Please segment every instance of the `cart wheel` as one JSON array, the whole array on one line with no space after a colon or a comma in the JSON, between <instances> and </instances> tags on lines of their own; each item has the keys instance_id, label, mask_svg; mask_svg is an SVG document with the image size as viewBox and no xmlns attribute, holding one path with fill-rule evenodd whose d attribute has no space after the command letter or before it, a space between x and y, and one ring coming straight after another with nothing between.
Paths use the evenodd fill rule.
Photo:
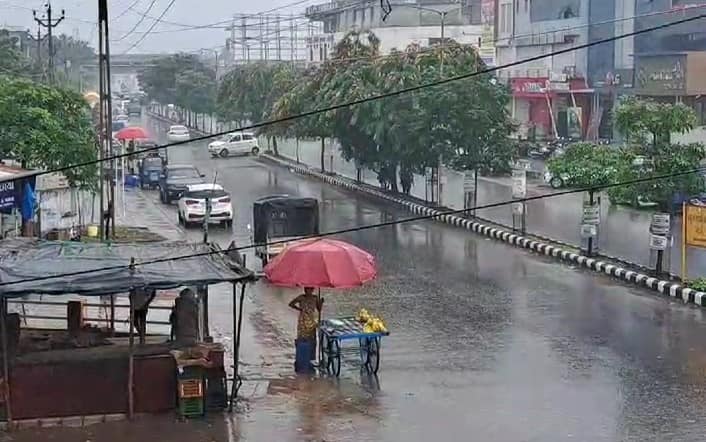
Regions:
<instances>
[{"instance_id":1,"label":"cart wheel","mask_svg":"<svg viewBox=\"0 0 706 442\"><path fill-rule=\"evenodd\" d=\"M341 364L341 350L340 345L338 339L332 339L329 344L330 344L330 349L329 356L330 358L329 363L331 367L331 371L337 378L340 374Z\"/></svg>"},{"instance_id":2,"label":"cart wheel","mask_svg":"<svg viewBox=\"0 0 706 442\"><path fill-rule=\"evenodd\" d=\"M367 357L366 366L368 370L372 373L377 374L379 369L380 357L380 338L376 337L374 338L369 338L367 341Z\"/></svg>"},{"instance_id":3,"label":"cart wheel","mask_svg":"<svg viewBox=\"0 0 706 442\"><path fill-rule=\"evenodd\" d=\"M329 359L328 354L329 350L328 339L324 336L323 332L319 332L319 352L320 360L318 365L320 372L324 370L329 371L328 363Z\"/></svg>"}]
</instances>

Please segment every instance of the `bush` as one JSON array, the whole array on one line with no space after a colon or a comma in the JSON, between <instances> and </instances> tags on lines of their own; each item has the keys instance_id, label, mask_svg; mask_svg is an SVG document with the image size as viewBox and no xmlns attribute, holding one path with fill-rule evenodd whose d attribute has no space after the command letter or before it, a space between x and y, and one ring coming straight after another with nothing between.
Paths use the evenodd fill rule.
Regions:
<instances>
[{"instance_id":1,"label":"bush","mask_svg":"<svg viewBox=\"0 0 706 442\"><path fill-rule=\"evenodd\" d=\"M556 176L567 177L567 184L579 187L586 187L604 185L613 182L617 171L623 158L622 150L613 147L588 143L577 143L569 146L564 154L559 157L552 159L548 162L548 168L552 175Z\"/></svg>"}]
</instances>

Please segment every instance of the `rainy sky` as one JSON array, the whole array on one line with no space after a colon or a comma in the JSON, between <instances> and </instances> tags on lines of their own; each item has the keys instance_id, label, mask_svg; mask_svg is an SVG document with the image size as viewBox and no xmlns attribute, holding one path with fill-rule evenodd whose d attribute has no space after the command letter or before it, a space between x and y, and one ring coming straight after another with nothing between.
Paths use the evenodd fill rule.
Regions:
<instances>
[{"instance_id":1,"label":"rainy sky","mask_svg":"<svg viewBox=\"0 0 706 442\"><path fill-rule=\"evenodd\" d=\"M203 25L229 20L234 13L256 13L293 3L295 0L108 0L111 23L111 53L120 53L130 49L130 53L166 53L195 50L203 48L215 48L225 43L227 30L215 28L184 31L184 26L175 25ZM96 25L98 0L51 0L52 7L56 14L60 16L60 10L65 8L66 18L59 26L56 31L91 41L93 46L97 47L97 38ZM30 29L36 33L36 24L32 18L32 8L42 12L47 0L0 0L0 27L13 26ZM153 4L147 15L158 18L172 1L175 1L162 20L171 22L176 24L161 22L156 25L152 33L136 46L131 48L152 25L154 20L146 17L132 34L127 35L140 20L140 12L144 13ZM282 14L301 13L308 4L324 3L323 0L310 0L309 2L275 11ZM133 9L127 8L134 4Z\"/></svg>"}]
</instances>

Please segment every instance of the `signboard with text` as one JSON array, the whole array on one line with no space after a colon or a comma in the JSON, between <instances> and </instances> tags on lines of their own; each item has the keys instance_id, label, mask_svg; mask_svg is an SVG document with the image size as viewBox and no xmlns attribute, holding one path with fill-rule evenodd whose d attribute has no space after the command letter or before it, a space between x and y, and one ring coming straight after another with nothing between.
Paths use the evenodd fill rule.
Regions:
<instances>
[{"instance_id":1,"label":"signboard with text","mask_svg":"<svg viewBox=\"0 0 706 442\"><path fill-rule=\"evenodd\" d=\"M675 95L684 94L686 89L686 57L683 55L661 55L659 56L637 56L635 62L635 86L642 94L661 95Z\"/></svg>"},{"instance_id":2,"label":"signboard with text","mask_svg":"<svg viewBox=\"0 0 706 442\"><path fill-rule=\"evenodd\" d=\"M685 208L684 218L685 226L685 245L694 247L706 248L706 207L695 206L691 205L686 205Z\"/></svg>"},{"instance_id":3,"label":"signboard with text","mask_svg":"<svg viewBox=\"0 0 706 442\"><path fill-rule=\"evenodd\" d=\"M512 198L525 198L526 196L527 183L526 176L526 169L513 169L512 174Z\"/></svg>"},{"instance_id":4,"label":"signboard with text","mask_svg":"<svg viewBox=\"0 0 706 442\"><path fill-rule=\"evenodd\" d=\"M548 92L548 83L549 79L546 77L541 78L515 78L511 79L512 92L514 97L525 97L530 98L535 97L537 98L545 96Z\"/></svg>"},{"instance_id":5,"label":"signboard with text","mask_svg":"<svg viewBox=\"0 0 706 442\"><path fill-rule=\"evenodd\" d=\"M15 198L16 194L15 189L15 181L8 181L0 183L0 210L5 211L10 210L15 207Z\"/></svg>"}]
</instances>

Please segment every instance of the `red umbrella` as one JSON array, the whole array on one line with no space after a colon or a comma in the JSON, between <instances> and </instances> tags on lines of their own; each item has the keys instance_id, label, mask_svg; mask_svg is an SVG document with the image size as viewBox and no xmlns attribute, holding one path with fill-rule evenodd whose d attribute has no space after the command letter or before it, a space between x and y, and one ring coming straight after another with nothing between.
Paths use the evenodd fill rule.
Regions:
<instances>
[{"instance_id":1,"label":"red umbrella","mask_svg":"<svg viewBox=\"0 0 706 442\"><path fill-rule=\"evenodd\" d=\"M271 283L280 286L292 287L337 288L347 288L359 286L375 278L377 273L375 259L372 255L357 247L345 242L331 239L317 239L300 241L288 247L268 264L263 271Z\"/></svg>"},{"instance_id":2,"label":"red umbrella","mask_svg":"<svg viewBox=\"0 0 706 442\"><path fill-rule=\"evenodd\" d=\"M126 127L117 132L115 138L119 140L128 140L145 139L149 138L148 134L143 128L135 126L129 126L131 127Z\"/></svg>"}]
</instances>

